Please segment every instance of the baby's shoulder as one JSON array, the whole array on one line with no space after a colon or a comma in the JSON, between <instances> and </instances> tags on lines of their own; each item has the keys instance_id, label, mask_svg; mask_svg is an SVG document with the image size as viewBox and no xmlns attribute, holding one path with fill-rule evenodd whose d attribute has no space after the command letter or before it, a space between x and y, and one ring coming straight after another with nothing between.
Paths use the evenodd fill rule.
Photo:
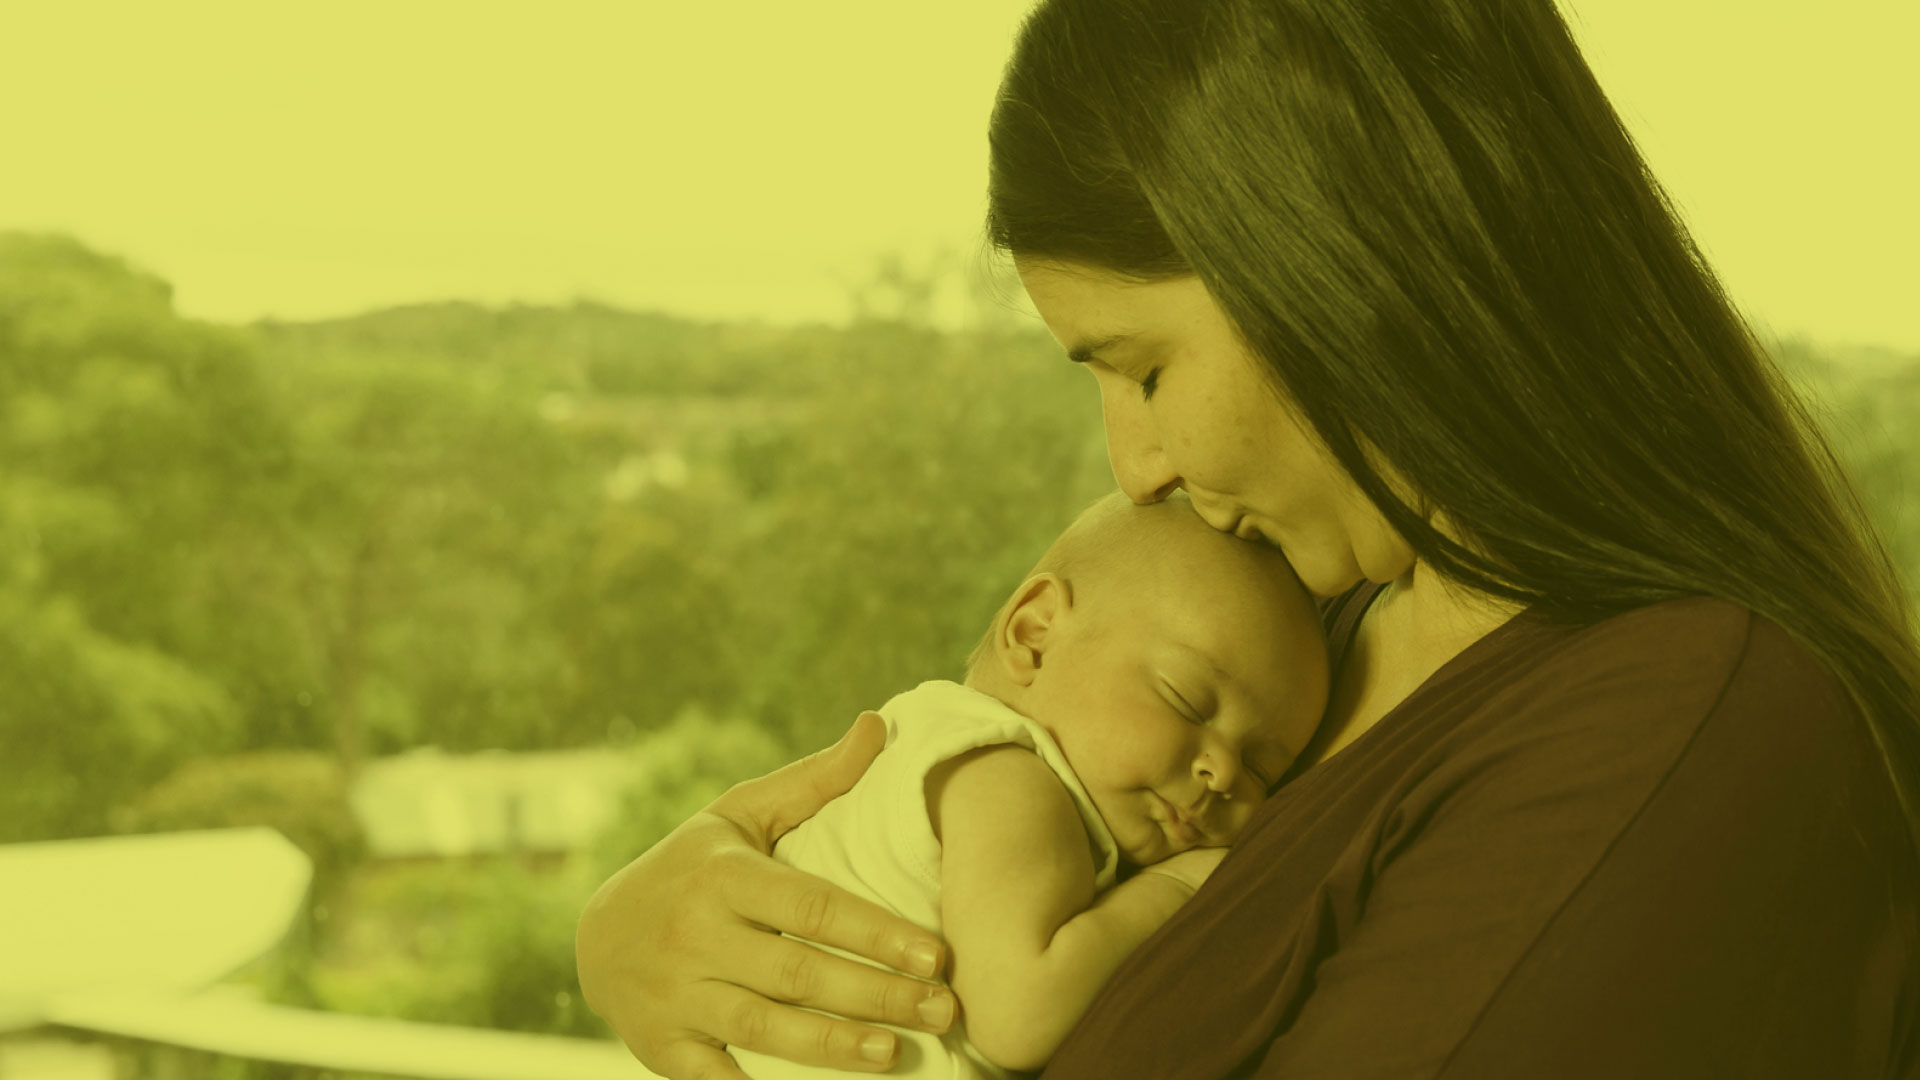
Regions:
<instances>
[{"instance_id":1,"label":"baby's shoulder","mask_svg":"<svg viewBox=\"0 0 1920 1080\"><path fill-rule=\"evenodd\" d=\"M974 747L938 762L926 773L925 790L928 813L936 838L945 841L944 821L959 814L978 825L1061 822L1079 831L1078 815L1068 791L1054 771L1032 749L1012 742Z\"/></svg>"},{"instance_id":2,"label":"baby's shoulder","mask_svg":"<svg viewBox=\"0 0 1920 1080\"><path fill-rule=\"evenodd\" d=\"M959 684L934 680L890 700L879 710L888 727L887 755L923 772L949 759L976 749L998 745L1016 745L1031 751L1049 738L1039 726L995 698Z\"/></svg>"}]
</instances>

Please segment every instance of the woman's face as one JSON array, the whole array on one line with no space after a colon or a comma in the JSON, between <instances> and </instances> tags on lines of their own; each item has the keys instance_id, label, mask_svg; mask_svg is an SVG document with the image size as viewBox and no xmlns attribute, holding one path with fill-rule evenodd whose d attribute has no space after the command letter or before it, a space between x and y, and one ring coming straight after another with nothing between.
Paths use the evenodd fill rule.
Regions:
<instances>
[{"instance_id":1,"label":"woman's face","mask_svg":"<svg viewBox=\"0 0 1920 1080\"><path fill-rule=\"evenodd\" d=\"M1016 259L1027 292L1056 340L1094 375L1100 391L1111 466L1122 490L1138 503L1155 502L1183 488L1207 524L1245 539L1262 539L1281 548L1306 589L1320 597L1335 597L1364 578L1380 583L1399 579L1413 567L1414 554L1273 387L1197 276L1140 286L1098 269L1053 261Z\"/></svg>"}]
</instances>

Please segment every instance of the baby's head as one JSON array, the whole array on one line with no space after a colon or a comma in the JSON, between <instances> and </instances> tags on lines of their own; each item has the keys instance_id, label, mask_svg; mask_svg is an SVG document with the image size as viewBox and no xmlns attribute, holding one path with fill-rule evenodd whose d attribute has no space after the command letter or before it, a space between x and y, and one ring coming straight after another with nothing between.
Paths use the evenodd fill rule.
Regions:
<instances>
[{"instance_id":1,"label":"baby's head","mask_svg":"<svg viewBox=\"0 0 1920 1080\"><path fill-rule=\"evenodd\" d=\"M1266 791L1292 763L1319 723L1328 691L1327 659L1317 610L1279 550L1218 532L1207 525L1182 497L1140 507L1117 494L1094 504L1060 536L1001 609L970 663L966 684L996 697L1045 728L1060 746L1130 862L1142 866L1191 847L1225 845L1237 835Z\"/></svg>"}]
</instances>

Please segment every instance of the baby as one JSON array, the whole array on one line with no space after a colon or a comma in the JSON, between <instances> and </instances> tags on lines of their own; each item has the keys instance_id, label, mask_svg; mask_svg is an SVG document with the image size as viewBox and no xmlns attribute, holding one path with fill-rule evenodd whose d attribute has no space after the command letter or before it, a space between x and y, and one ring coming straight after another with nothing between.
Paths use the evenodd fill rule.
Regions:
<instances>
[{"instance_id":1,"label":"baby","mask_svg":"<svg viewBox=\"0 0 1920 1080\"><path fill-rule=\"evenodd\" d=\"M892 1075L996 1078L1042 1066L1122 960L1190 897L1315 730L1328 694L1327 660L1316 609L1279 551L1215 532L1181 499L1140 507L1115 494L1091 506L1052 546L1001 609L969 662L965 685L931 681L892 699L880 710L888 726L888 745L850 792L780 839L773 854L943 935L952 952L951 985L962 1011L944 1037L895 1028L902 1052ZM733 1047L729 1051L755 1080L837 1074Z\"/></svg>"}]
</instances>

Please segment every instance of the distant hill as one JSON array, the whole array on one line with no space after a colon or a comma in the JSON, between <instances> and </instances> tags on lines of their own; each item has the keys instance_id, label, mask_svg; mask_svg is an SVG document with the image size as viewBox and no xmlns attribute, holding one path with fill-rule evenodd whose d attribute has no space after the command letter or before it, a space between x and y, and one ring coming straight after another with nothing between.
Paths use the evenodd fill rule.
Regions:
<instances>
[{"instance_id":1,"label":"distant hill","mask_svg":"<svg viewBox=\"0 0 1920 1080\"><path fill-rule=\"evenodd\" d=\"M588 394L635 395L682 394L753 394L806 391L819 385L818 373L791 362L796 353L827 351L846 332L826 327L795 328L708 322L581 301L568 306L512 305L493 307L459 300L388 308L345 318L306 322L261 321L252 326L274 352L292 361L350 357L359 362L442 361L460 366L489 368L531 380L538 388Z\"/></svg>"}]
</instances>

